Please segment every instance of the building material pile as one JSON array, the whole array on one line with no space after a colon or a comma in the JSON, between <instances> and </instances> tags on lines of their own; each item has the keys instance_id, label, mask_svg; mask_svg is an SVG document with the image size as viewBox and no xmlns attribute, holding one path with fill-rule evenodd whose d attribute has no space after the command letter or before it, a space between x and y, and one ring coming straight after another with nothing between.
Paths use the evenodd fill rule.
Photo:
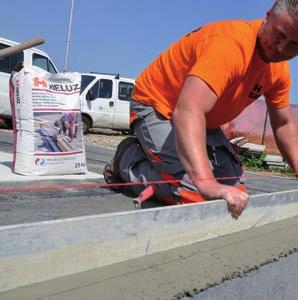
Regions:
<instances>
[{"instance_id":1,"label":"building material pile","mask_svg":"<svg viewBox=\"0 0 298 300\"><path fill-rule=\"evenodd\" d=\"M264 145L255 144L251 143L248 142L247 138L243 137L238 137L231 140L230 141L235 148L237 152L238 153L244 156L249 157L253 156L258 157L259 157L265 152L266 146Z\"/></svg>"},{"instance_id":2,"label":"building material pile","mask_svg":"<svg viewBox=\"0 0 298 300\"><path fill-rule=\"evenodd\" d=\"M265 166L269 168L269 169L276 168L284 169L289 166L288 165L283 159L282 156L276 155L266 155L264 159L264 162Z\"/></svg>"},{"instance_id":3,"label":"building material pile","mask_svg":"<svg viewBox=\"0 0 298 300\"><path fill-rule=\"evenodd\" d=\"M246 143L239 147L243 150L242 155L250 157L251 156L256 156L258 157L262 155L265 151L266 147L265 145L261 145L250 143Z\"/></svg>"},{"instance_id":4,"label":"building material pile","mask_svg":"<svg viewBox=\"0 0 298 300\"><path fill-rule=\"evenodd\" d=\"M283 160L282 156L276 155L265 155L266 145L255 144L251 143L248 142L247 138L243 137L238 137L230 140L230 141L235 148L238 154L239 154L246 157L251 157L260 158L264 154L263 165L265 168L274 169L278 168L279 169L285 169L289 165Z\"/></svg>"},{"instance_id":5,"label":"building material pile","mask_svg":"<svg viewBox=\"0 0 298 300\"><path fill-rule=\"evenodd\" d=\"M79 174L87 172L86 163L85 149L81 116L80 90L81 80L81 76L78 72L52 74L47 72L40 68L32 66L25 66L21 71L14 74L10 83L10 92L13 121L15 125L14 138L15 143L13 165L13 172L22 175L54 175Z\"/></svg>"}]
</instances>

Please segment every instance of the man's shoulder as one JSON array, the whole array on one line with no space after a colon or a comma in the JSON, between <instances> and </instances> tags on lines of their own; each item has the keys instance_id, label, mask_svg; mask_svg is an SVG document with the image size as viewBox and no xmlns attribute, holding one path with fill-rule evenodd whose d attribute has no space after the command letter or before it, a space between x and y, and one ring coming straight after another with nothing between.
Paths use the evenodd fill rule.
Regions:
<instances>
[{"instance_id":1,"label":"man's shoulder","mask_svg":"<svg viewBox=\"0 0 298 300\"><path fill-rule=\"evenodd\" d=\"M201 27L200 29L195 31L191 34L186 36L191 38L194 45L200 47L204 44L209 41L215 43L217 42L219 45L225 43L231 43L240 48L240 52L244 53L245 56L251 57L254 50L257 38L257 35L262 23L262 20L254 20L250 21L242 20L227 20L225 21L221 21L209 23Z\"/></svg>"},{"instance_id":2,"label":"man's shoulder","mask_svg":"<svg viewBox=\"0 0 298 300\"><path fill-rule=\"evenodd\" d=\"M290 79L290 66L289 61L281 61L283 62L274 63L270 63L271 74L272 78L273 81L281 79L288 80Z\"/></svg>"},{"instance_id":3,"label":"man's shoulder","mask_svg":"<svg viewBox=\"0 0 298 300\"><path fill-rule=\"evenodd\" d=\"M263 21L258 19L256 20L247 21L245 20L228 20L209 23L202 27L202 35L205 35L206 37L219 36L228 38L232 38L236 40L251 39L255 40L260 27Z\"/></svg>"},{"instance_id":4,"label":"man's shoulder","mask_svg":"<svg viewBox=\"0 0 298 300\"><path fill-rule=\"evenodd\" d=\"M224 51L224 45L226 46L225 49L235 49L235 55L238 53L242 58L244 65L248 65L250 61L254 51L257 39L257 35L260 27L262 23L262 20L254 20L250 21L240 20L227 20L207 24L202 27L192 35L193 42L196 48L199 49L208 45L212 45L217 48L217 51Z\"/></svg>"}]
</instances>

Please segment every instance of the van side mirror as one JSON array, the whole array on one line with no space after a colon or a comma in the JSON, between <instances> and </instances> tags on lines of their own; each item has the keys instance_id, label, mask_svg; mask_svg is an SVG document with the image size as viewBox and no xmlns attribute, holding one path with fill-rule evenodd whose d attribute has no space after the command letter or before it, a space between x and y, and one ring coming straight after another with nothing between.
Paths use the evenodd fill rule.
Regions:
<instances>
[{"instance_id":1,"label":"van side mirror","mask_svg":"<svg viewBox=\"0 0 298 300\"><path fill-rule=\"evenodd\" d=\"M86 95L86 100L90 101L94 100L94 98L92 90L91 89L89 90L88 91Z\"/></svg>"}]
</instances>

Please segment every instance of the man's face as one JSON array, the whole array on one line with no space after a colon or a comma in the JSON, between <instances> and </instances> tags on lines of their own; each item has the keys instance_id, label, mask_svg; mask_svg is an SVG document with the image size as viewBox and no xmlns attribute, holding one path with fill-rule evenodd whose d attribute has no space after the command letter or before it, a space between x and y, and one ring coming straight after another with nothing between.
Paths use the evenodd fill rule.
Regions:
<instances>
[{"instance_id":1,"label":"man's face","mask_svg":"<svg viewBox=\"0 0 298 300\"><path fill-rule=\"evenodd\" d=\"M288 12L284 12L277 16L269 12L265 21L263 25L258 34L258 41L257 45L260 55L265 62L278 62L288 60L298 55L298 22L291 17Z\"/></svg>"}]
</instances>

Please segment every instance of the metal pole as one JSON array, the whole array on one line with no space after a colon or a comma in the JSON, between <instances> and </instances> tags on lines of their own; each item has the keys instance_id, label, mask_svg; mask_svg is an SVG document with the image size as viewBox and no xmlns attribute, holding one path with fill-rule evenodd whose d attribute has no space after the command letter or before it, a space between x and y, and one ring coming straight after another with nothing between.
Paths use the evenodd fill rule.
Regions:
<instances>
[{"instance_id":1,"label":"metal pole","mask_svg":"<svg viewBox=\"0 0 298 300\"><path fill-rule=\"evenodd\" d=\"M74 4L74 0L71 0L71 6L69 22L68 31L66 46L65 57L64 68L64 72L68 71L67 70L68 57L70 41L71 29L72 24L73 10Z\"/></svg>"},{"instance_id":2,"label":"metal pole","mask_svg":"<svg viewBox=\"0 0 298 300\"><path fill-rule=\"evenodd\" d=\"M268 109L266 109L266 112L264 124L263 132L262 136L262 140L261 144L263 145L264 144L266 129L266 127L268 115Z\"/></svg>"}]
</instances>

